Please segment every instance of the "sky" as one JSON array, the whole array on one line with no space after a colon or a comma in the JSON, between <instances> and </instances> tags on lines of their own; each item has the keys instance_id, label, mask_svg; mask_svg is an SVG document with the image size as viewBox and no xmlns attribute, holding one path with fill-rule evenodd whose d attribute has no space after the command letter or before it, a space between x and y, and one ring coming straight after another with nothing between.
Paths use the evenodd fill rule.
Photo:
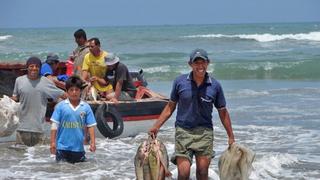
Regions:
<instances>
[{"instance_id":1,"label":"sky","mask_svg":"<svg viewBox=\"0 0 320 180\"><path fill-rule=\"evenodd\" d=\"M120 26L143 25L169 25L192 24L222 24L255 23L312 22L320 22L320 0L112 0L16 0L0 0L0 28L13 28L30 27L34 28L43 27L76 27L105 26Z\"/></svg>"}]
</instances>

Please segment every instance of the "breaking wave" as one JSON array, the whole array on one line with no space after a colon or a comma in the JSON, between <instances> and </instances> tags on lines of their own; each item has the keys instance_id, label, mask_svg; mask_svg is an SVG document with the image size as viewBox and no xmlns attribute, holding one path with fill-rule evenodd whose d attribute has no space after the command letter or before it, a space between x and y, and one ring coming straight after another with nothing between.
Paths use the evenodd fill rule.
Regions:
<instances>
[{"instance_id":1,"label":"breaking wave","mask_svg":"<svg viewBox=\"0 0 320 180\"><path fill-rule=\"evenodd\" d=\"M5 36L0 36L0 41L3 41L8 39L14 36L10 35L3 35Z\"/></svg>"},{"instance_id":2,"label":"breaking wave","mask_svg":"<svg viewBox=\"0 0 320 180\"><path fill-rule=\"evenodd\" d=\"M233 38L249 40L254 40L260 42L266 42L279 41L288 39L295 40L317 41L320 41L320 32L310 32L308 33L288 34L271 34L267 33L261 34L241 34L231 35L217 34L213 34L197 35L183 36L183 38Z\"/></svg>"}]
</instances>

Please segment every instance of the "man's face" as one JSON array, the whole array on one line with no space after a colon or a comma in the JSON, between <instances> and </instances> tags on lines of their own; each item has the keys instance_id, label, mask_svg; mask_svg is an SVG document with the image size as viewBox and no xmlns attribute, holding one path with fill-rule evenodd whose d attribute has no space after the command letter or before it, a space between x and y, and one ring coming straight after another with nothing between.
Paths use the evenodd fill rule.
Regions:
<instances>
[{"instance_id":1,"label":"man's face","mask_svg":"<svg viewBox=\"0 0 320 180\"><path fill-rule=\"evenodd\" d=\"M75 38L75 42L79 45L77 46L83 46L85 44L86 40L82 37L78 38Z\"/></svg>"},{"instance_id":2,"label":"man's face","mask_svg":"<svg viewBox=\"0 0 320 180\"><path fill-rule=\"evenodd\" d=\"M107 65L107 69L110 71L114 70L116 65L114 64L112 65Z\"/></svg>"},{"instance_id":3,"label":"man's face","mask_svg":"<svg viewBox=\"0 0 320 180\"><path fill-rule=\"evenodd\" d=\"M90 41L89 44L89 49L92 54L97 57L100 55L100 47L96 45L94 41Z\"/></svg>"},{"instance_id":4,"label":"man's face","mask_svg":"<svg viewBox=\"0 0 320 180\"><path fill-rule=\"evenodd\" d=\"M54 63L52 66L52 70L55 71L56 71L58 67L58 63Z\"/></svg>"},{"instance_id":5,"label":"man's face","mask_svg":"<svg viewBox=\"0 0 320 180\"><path fill-rule=\"evenodd\" d=\"M197 77L201 78L205 77L206 72L209 62L205 60L204 60L201 58L197 58L194 62L190 64L191 67L194 75Z\"/></svg>"},{"instance_id":6,"label":"man's face","mask_svg":"<svg viewBox=\"0 0 320 180\"><path fill-rule=\"evenodd\" d=\"M28 78L34 80L38 79L39 77L39 73L40 69L39 65L35 64L30 64L28 67Z\"/></svg>"}]
</instances>

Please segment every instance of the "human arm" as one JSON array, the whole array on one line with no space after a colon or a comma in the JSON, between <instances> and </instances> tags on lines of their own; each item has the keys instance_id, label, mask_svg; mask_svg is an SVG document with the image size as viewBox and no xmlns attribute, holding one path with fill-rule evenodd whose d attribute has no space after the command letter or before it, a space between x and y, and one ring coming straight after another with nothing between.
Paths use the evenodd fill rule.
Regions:
<instances>
[{"instance_id":1,"label":"human arm","mask_svg":"<svg viewBox=\"0 0 320 180\"><path fill-rule=\"evenodd\" d=\"M176 107L176 102L170 100L165 107L160 115L160 116L156 122L154 123L153 128L152 126L149 130L149 134L154 134L156 136L161 126L170 118Z\"/></svg>"},{"instance_id":2,"label":"human arm","mask_svg":"<svg viewBox=\"0 0 320 180\"><path fill-rule=\"evenodd\" d=\"M88 127L88 129L90 137L90 150L91 152L95 152L96 148L95 139L94 127L92 126L90 127Z\"/></svg>"},{"instance_id":3,"label":"human arm","mask_svg":"<svg viewBox=\"0 0 320 180\"><path fill-rule=\"evenodd\" d=\"M119 80L116 84L115 90L115 94L113 98L109 100L116 103L117 103L119 98L120 97L123 83L123 80Z\"/></svg>"},{"instance_id":4,"label":"human arm","mask_svg":"<svg viewBox=\"0 0 320 180\"><path fill-rule=\"evenodd\" d=\"M95 139L95 134L94 127L97 125L94 114L89 104L86 104L86 115L87 113L85 120L85 124L86 124L85 128L87 135L85 136L89 135L90 139L90 150L91 152L95 152L96 148Z\"/></svg>"},{"instance_id":5,"label":"human arm","mask_svg":"<svg viewBox=\"0 0 320 180\"><path fill-rule=\"evenodd\" d=\"M44 76L46 77L50 80L58 87L65 90L65 82L61 81L58 80L57 76L50 75L46 75L48 76Z\"/></svg>"},{"instance_id":6,"label":"human arm","mask_svg":"<svg viewBox=\"0 0 320 180\"><path fill-rule=\"evenodd\" d=\"M99 82L97 83L102 86L106 86L110 83L103 78L97 77L98 76L93 76L90 78L90 82L95 82L93 81Z\"/></svg>"},{"instance_id":7,"label":"human arm","mask_svg":"<svg viewBox=\"0 0 320 180\"><path fill-rule=\"evenodd\" d=\"M18 77L15 82L13 93L11 97L10 98L15 101L18 102L19 102L19 98L18 91L19 93L18 89L19 84L18 86L19 83L18 82Z\"/></svg>"},{"instance_id":8,"label":"human arm","mask_svg":"<svg viewBox=\"0 0 320 180\"><path fill-rule=\"evenodd\" d=\"M51 154L56 154L56 140L57 128L57 124L54 122L52 122L51 127L50 142L50 150Z\"/></svg>"},{"instance_id":9,"label":"human arm","mask_svg":"<svg viewBox=\"0 0 320 180\"><path fill-rule=\"evenodd\" d=\"M228 112L227 108L223 107L225 108L222 108L218 109L219 116L221 121L223 125L226 130L228 137L228 144L230 145L235 142L233 131L231 123L230 116Z\"/></svg>"},{"instance_id":10,"label":"human arm","mask_svg":"<svg viewBox=\"0 0 320 180\"><path fill-rule=\"evenodd\" d=\"M81 77L83 80L88 82L89 80L89 54L86 54L84 57L83 63L82 64L82 68Z\"/></svg>"},{"instance_id":11,"label":"human arm","mask_svg":"<svg viewBox=\"0 0 320 180\"><path fill-rule=\"evenodd\" d=\"M89 81L89 72L86 70L82 70L82 71L81 75L83 80L85 81Z\"/></svg>"}]
</instances>

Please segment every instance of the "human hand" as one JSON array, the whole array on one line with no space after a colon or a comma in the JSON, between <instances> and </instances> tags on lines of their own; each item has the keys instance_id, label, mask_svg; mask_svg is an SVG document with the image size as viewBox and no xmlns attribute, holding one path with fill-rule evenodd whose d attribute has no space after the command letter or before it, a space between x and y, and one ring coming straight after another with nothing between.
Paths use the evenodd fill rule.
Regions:
<instances>
[{"instance_id":1,"label":"human hand","mask_svg":"<svg viewBox=\"0 0 320 180\"><path fill-rule=\"evenodd\" d=\"M51 154L56 154L56 144L55 143L51 143L50 146L50 150Z\"/></svg>"},{"instance_id":2,"label":"human hand","mask_svg":"<svg viewBox=\"0 0 320 180\"><path fill-rule=\"evenodd\" d=\"M93 142L92 144L91 142L89 150L92 152L95 152L96 150L96 146Z\"/></svg>"},{"instance_id":3,"label":"human hand","mask_svg":"<svg viewBox=\"0 0 320 180\"><path fill-rule=\"evenodd\" d=\"M120 102L114 97L109 100L112 102L118 104Z\"/></svg>"},{"instance_id":4,"label":"human hand","mask_svg":"<svg viewBox=\"0 0 320 180\"><path fill-rule=\"evenodd\" d=\"M159 128L154 126L150 128L148 132L149 135L154 136L155 139L159 130Z\"/></svg>"},{"instance_id":5,"label":"human hand","mask_svg":"<svg viewBox=\"0 0 320 180\"><path fill-rule=\"evenodd\" d=\"M93 76L90 78L90 82L93 82L98 80L99 78L97 76Z\"/></svg>"},{"instance_id":6,"label":"human hand","mask_svg":"<svg viewBox=\"0 0 320 180\"><path fill-rule=\"evenodd\" d=\"M235 141L235 139L233 138L229 138L228 141L229 146L231 146Z\"/></svg>"}]
</instances>

